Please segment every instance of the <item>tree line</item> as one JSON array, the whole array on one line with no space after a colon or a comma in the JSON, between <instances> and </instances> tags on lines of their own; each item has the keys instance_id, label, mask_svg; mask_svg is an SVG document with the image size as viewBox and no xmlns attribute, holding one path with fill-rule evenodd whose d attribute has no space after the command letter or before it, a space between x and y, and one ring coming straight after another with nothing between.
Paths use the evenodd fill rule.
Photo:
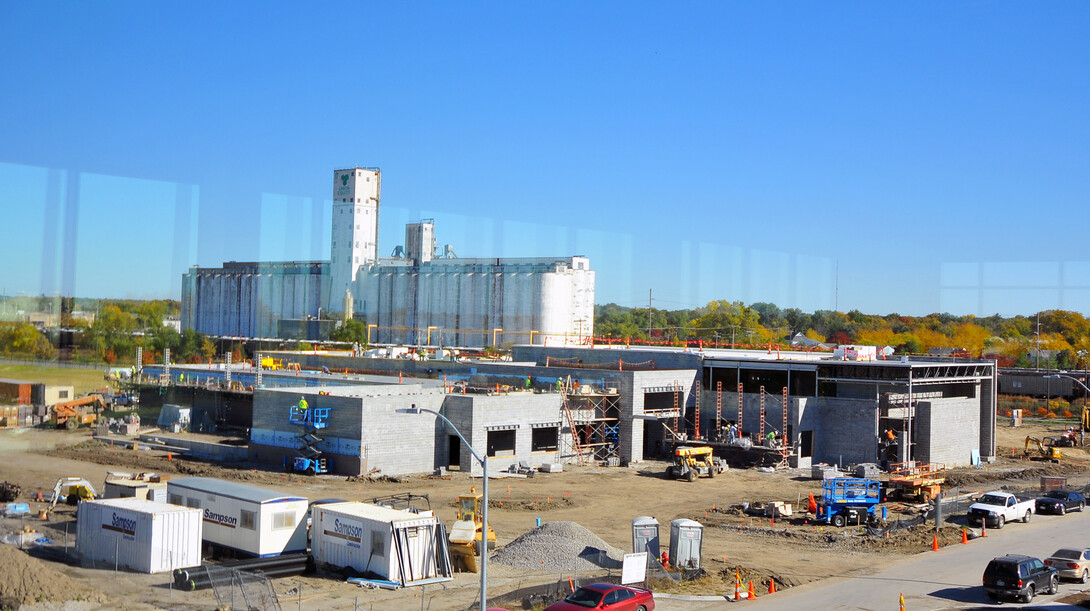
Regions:
<instances>
[{"instance_id":1,"label":"tree line","mask_svg":"<svg viewBox=\"0 0 1090 611\"><path fill-rule=\"evenodd\" d=\"M1001 366L1033 366L1039 356L1041 366L1083 369L1090 363L1090 321L1080 313L1062 310L1049 310L1027 316L1002 317L997 314L989 317L961 316L939 313L916 317L897 314L871 315L855 310L844 312L821 310L809 313L793 308L782 309L774 304L759 302L747 305L739 301L716 300L696 309L665 310L636 308L608 304L595 307L595 334L597 340L682 345L698 342L709 346L786 347L797 334L822 343L892 346L901 354L923 354L934 348L962 349L973 357L997 358ZM1039 344L1041 354L1034 353Z\"/></svg>"}]
</instances>

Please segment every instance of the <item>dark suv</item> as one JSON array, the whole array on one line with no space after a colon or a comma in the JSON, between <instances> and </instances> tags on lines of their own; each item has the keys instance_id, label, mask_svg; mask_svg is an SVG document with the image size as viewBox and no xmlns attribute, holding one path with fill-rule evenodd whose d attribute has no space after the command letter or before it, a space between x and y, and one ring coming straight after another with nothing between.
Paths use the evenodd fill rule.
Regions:
<instances>
[{"instance_id":1,"label":"dark suv","mask_svg":"<svg viewBox=\"0 0 1090 611\"><path fill-rule=\"evenodd\" d=\"M1044 591L1049 594L1055 594L1058 590L1058 577L1056 569L1045 565L1041 559L1020 555L1007 555L991 560L983 574L983 586L989 598L995 600L1001 596L1018 597L1024 602L1030 602L1038 592Z\"/></svg>"}]
</instances>

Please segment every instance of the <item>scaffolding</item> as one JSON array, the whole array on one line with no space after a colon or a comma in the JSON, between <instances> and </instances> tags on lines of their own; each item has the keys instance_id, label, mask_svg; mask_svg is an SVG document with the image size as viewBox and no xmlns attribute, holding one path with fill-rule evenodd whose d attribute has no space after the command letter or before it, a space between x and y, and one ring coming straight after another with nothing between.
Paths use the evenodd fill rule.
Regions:
<instances>
[{"instance_id":1,"label":"scaffolding","mask_svg":"<svg viewBox=\"0 0 1090 611\"><path fill-rule=\"evenodd\" d=\"M615 388L596 389L588 385L579 385L568 378L561 380L560 391L562 396L564 417L568 430L568 452L562 454L564 461L585 465L593 463L604 463L611 466L619 460L619 393Z\"/></svg>"}]
</instances>

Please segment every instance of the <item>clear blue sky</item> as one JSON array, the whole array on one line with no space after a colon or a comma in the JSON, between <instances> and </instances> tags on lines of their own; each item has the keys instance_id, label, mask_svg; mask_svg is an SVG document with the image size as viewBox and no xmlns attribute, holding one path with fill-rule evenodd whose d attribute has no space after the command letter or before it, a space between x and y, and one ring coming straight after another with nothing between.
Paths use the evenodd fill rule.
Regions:
<instances>
[{"instance_id":1,"label":"clear blue sky","mask_svg":"<svg viewBox=\"0 0 1090 611\"><path fill-rule=\"evenodd\" d=\"M386 256L403 240L403 222L436 218L438 238L464 256L589 256L598 276L597 302L642 306L653 288L656 307L676 309L721 298L793 307L903 313L1014 314L1061 307L1090 313L1090 228L1084 220L1090 187L1090 4L1082 2L862 3L336 3L26 3L0 2L0 201L7 237L0 244L0 287L6 294L71 292L88 297L178 297L179 276L189 265L216 266L226 260L328 259L332 170L357 164L383 169L380 250Z\"/></svg>"}]
</instances>

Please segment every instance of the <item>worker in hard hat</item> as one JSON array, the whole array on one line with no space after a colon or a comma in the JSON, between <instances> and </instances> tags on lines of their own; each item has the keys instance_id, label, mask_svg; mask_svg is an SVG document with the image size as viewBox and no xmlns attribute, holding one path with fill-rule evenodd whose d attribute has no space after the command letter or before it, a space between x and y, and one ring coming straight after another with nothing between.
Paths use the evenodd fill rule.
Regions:
<instances>
[{"instance_id":1,"label":"worker in hard hat","mask_svg":"<svg viewBox=\"0 0 1090 611\"><path fill-rule=\"evenodd\" d=\"M298 409L305 414L309 407L308 403L305 398L306 397L301 397L298 403Z\"/></svg>"}]
</instances>

